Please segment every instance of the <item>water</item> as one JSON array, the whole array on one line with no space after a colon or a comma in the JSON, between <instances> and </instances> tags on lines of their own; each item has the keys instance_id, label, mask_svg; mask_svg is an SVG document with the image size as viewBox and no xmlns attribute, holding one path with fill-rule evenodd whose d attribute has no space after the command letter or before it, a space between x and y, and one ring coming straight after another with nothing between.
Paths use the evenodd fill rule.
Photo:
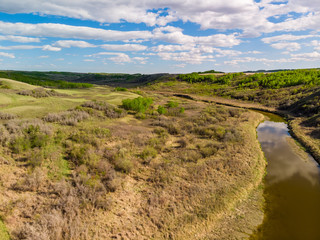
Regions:
<instances>
[{"instance_id":1,"label":"water","mask_svg":"<svg viewBox=\"0 0 320 240\"><path fill-rule=\"evenodd\" d=\"M259 141L268 163L267 170L267 174L265 178L265 188L264 193L265 201L265 216L262 224L250 239L287 240L320 240L320 174L318 165L311 156L302 157L297 152L298 147L294 147L288 143L288 138L291 138L286 123L282 122L278 119L274 121L266 121L260 124L257 129Z\"/></svg>"}]
</instances>

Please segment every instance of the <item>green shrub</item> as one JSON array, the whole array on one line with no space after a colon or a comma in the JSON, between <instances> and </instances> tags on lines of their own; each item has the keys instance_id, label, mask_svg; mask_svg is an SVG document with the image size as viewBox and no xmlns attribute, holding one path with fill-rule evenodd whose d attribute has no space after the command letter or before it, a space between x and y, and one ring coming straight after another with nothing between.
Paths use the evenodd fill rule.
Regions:
<instances>
[{"instance_id":1,"label":"green shrub","mask_svg":"<svg viewBox=\"0 0 320 240\"><path fill-rule=\"evenodd\" d=\"M116 86L115 91L128 91L128 89L123 87L117 87Z\"/></svg>"},{"instance_id":2,"label":"green shrub","mask_svg":"<svg viewBox=\"0 0 320 240\"><path fill-rule=\"evenodd\" d=\"M10 146L11 150L15 153L21 153L31 148L31 145L29 139L24 136L22 136L15 138L10 144Z\"/></svg>"},{"instance_id":3,"label":"green shrub","mask_svg":"<svg viewBox=\"0 0 320 240\"><path fill-rule=\"evenodd\" d=\"M192 73L190 74L182 74L178 75L178 79L182 80L180 81L185 81L190 83L203 82L214 82L215 80L215 76L213 75L200 75L197 73Z\"/></svg>"},{"instance_id":4,"label":"green shrub","mask_svg":"<svg viewBox=\"0 0 320 240\"><path fill-rule=\"evenodd\" d=\"M96 128L92 129L92 132L96 137L101 138L106 138L111 137L111 133L109 129L105 128L97 127L99 128Z\"/></svg>"},{"instance_id":5,"label":"green shrub","mask_svg":"<svg viewBox=\"0 0 320 240\"><path fill-rule=\"evenodd\" d=\"M29 127L25 129L25 132L26 134L29 138L30 143L30 147L33 148L37 147L40 148L48 144L49 140L50 140L49 135L46 134L41 132L39 126L30 125Z\"/></svg>"},{"instance_id":6,"label":"green shrub","mask_svg":"<svg viewBox=\"0 0 320 240\"><path fill-rule=\"evenodd\" d=\"M69 158L75 165L79 166L83 164L87 165L89 167L95 167L98 162L99 162L100 158L95 152L91 145L83 144L82 145L76 144L78 145L74 144L76 145L71 145L71 149L69 151Z\"/></svg>"},{"instance_id":7,"label":"green shrub","mask_svg":"<svg viewBox=\"0 0 320 240\"><path fill-rule=\"evenodd\" d=\"M157 112L162 115L166 114L167 113L167 109L164 107L160 105L161 106L158 106Z\"/></svg>"},{"instance_id":8,"label":"green shrub","mask_svg":"<svg viewBox=\"0 0 320 240\"><path fill-rule=\"evenodd\" d=\"M33 149L29 154L27 157L28 162L29 164L33 169L37 167L40 167L45 159L43 151L42 151L39 149Z\"/></svg>"},{"instance_id":9,"label":"green shrub","mask_svg":"<svg viewBox=\"0 0 320 240\"><path fill-rule=\"evenodd\" d=\"M169 101L166 105L166 107L171 108L175 108L179 106L179 103L175 101Z\"/></svg>"},{"instance_id":10,"label":"green shrub","mask_svg":"<svg viewBox=\"0 0 320 240\"><path fill-rule=\"evenodd\" d=\"M149 163L152 159L156 157L158 153L156 149L155 148L151 146L147 146L140 154L140 158L144 160L144 163Z\"/></svg>"},{"instance_id":11,"label":"green shrub","mask_svg":"<svg viewBox=\"0 0 320 240\"><path fill-rule=\"evenodd\" d=\"M131 171L133 167L133 164L131 160L125 157L119 156L117 156L114 162L115 170L120 171L126 173L132 172Z\"/></svg>"},{"instance_id":12,"label":"green shrub","mask_svg":"<svg viewBox=\"0 0 320 240\"><path fill-rule=\"evenodd\" d=\"M145 113L148 108L150 107L153 102L153 98L139 97L138 98L132 99L126 99L122 100L122 104L123 108L127 110L131 110L137 112Z\"/></svg>"}]
</instances>

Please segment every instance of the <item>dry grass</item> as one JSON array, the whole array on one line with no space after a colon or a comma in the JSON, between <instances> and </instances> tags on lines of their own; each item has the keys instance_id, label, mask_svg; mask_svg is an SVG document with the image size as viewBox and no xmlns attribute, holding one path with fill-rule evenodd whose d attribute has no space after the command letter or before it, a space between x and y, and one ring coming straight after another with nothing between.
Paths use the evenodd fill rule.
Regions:
<instances>
[{"instance_id":1,"label":"dry grass","mask_svg":"<svg viewBox=\"0 0 320 240\"><path fill-rule=\"evenodd\" d=\"M0 213L12 239L171 239L194 239L195 233L204 237L206 231L215 229L216 224L223 214L231 213L233 206L246 198L261 181L265 165L256 137L254 127L259 119L259 115L242 110L186 101L178 104L186 110L183 114L173 112L165 116L152 113L153 109L145 115L146 119L137 120L130 114L123 118L125 112L117 112L120 109L101 100L87 102L73 110L50 113L43 120L4 120L0 127L0 141L3 155L13 160L0 162L1 171L0 180L3 185L0 190L4 197L0 199ZM155 97L157 104L167 104L167 98Z\"/></svg>"}]
</instances>

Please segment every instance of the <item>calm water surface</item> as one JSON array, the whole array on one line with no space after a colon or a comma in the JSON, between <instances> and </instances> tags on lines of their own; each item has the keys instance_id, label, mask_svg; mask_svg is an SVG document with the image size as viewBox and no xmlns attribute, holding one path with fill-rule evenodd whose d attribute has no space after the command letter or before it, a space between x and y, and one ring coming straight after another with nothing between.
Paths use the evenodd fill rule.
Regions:
<instances>
[{"instance_id":1,"label":"calm water surface","mask_svg":"<svg viewBox=\"0 0 320 240\"><path fill-rule=\"evenodd\" d=\"M263 222L251 239L290 240L320 240L320 173L318 165L310 155L304 159L295 153L291 145L287 144L290 137L286 123L282 122L266 121L259 125L257 129L259 141L268 163L267 170L267 174L265 178L265 214Z\"/></svg>"}]
</instances>

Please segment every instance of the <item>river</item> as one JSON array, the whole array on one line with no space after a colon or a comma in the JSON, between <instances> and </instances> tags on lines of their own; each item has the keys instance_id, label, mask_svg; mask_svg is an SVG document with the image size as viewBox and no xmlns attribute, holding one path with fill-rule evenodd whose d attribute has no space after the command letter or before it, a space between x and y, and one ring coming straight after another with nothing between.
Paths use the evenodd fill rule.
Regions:
<instances>
[{"instance_id":1,"label":"river","mask_svg":"<svg viewBox=\"0 0 320 240\"><path fill-rule=\"evenodd\" d=\"M288 240L320 240L320 175L319 166L310 155L304 153L302 149L294 145L296 144L289 134L287 125L281 118L267 114L271 119L260 124L257 129L258 138L268 163L267 170L267 174L265 178L265 187L264 191L265 205L265 214L263 222L258 229L249 239Z\"/></svg>"}]
</instances>

